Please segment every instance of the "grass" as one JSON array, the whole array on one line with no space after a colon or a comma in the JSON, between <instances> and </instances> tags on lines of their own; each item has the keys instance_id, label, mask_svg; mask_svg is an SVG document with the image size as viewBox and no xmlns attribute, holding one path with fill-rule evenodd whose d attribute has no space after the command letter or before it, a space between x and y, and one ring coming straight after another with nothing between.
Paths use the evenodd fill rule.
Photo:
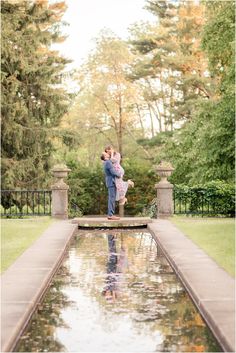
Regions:
<instances>
[{"instance_id":1,"label":"grass","mask_svg":"<svg viewBox=\"0 0 236 353\"><path fill-rule=\"evenodd\" d=\"M35 217L30 219L2 219L1 222L1 272L5 271L38 237L42 234L53 221L50 217Z\"/></svg>"},{"instance_id":2,"label":"grass","mask_svg":"<svg viewBox=\"0 0 236 353\"><path fill-rule=\"evenodd\" d=\"M206 252L210 257L214 259L216 263L227 271L230 275L235 276L235 244L234 229L235 223L234 219L230 218L200 218L178 217L172 217L171 221L187 236L196 244Z\"/></svg>"}]
</instances>

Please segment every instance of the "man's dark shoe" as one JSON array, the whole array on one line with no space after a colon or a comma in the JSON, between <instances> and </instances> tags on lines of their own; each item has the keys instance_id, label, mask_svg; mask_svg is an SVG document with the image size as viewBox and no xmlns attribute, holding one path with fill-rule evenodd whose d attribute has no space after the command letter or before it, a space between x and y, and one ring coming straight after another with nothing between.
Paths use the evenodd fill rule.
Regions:
<instances>
[{"instance_id":1,"label":"man's dark shoe","mask_svg":"<svg viewBox=\"0 0 236 353\"><path fill-rule=\"evenodd\" d=\"M107 219L110 220L118 220L121 218L116 216L112 215L114 216L108 216Z\"/></svg>"}]
</instances>

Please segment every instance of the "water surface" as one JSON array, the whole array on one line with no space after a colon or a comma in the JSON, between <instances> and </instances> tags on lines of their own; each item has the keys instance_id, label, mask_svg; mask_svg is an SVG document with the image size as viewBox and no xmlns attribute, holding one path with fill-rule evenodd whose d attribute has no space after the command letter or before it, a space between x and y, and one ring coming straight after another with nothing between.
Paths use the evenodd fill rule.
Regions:
<instances>
[{"instance_id":1,"label":"water surface","mask_svg":"<svg viewBox=\"0 0 236 353\"><path fill-rule=\"evenodd\" d=\"M98 230L88 231L79 232L57 274L54 278L42 304L34 315L30 325L19 341L16 351L23 352L125 352L221 352L220 348L165 258L149 233L145 231L109 230L104 231Z\"/></svg>"}]
</instances>

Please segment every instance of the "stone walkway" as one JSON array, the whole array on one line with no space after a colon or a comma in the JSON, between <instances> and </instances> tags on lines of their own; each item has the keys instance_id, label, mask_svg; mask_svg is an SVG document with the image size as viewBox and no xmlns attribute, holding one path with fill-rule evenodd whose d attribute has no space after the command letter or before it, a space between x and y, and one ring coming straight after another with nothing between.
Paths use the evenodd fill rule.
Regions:
<instances>
[{"instance_id":1,"label":"stone walkway","mask_svg":"<svg viewBox=\"0 0 236 353\"><path fill-rule=\"evenodd\" d=\"M226 352L235 352L235 280L221 268L202 250L189 239L168 220L158 219L149 224L148 227L174 269L180 278L210 328L222 347Z\"/></svg>"},{"instance_id":2,"label":"stone walkway","mask_svg":"<svg viewBox=\"0 0 236 353\"><path fill-rule=\"evenodd\" d=\"M235 352L234 332L235 306L234 288L235 283L233 278L222 269L168 220L158 219L146 224L185 286L202 315L224 350L228 352ZM7 352L12 350L16 342L41 299L61 261L73 235L77 231L78 223L74 224L70 221L58 221L48 228L37 241L18 258L15 263L6 270L1 277L2 291L2 308L1 312L2 332L1 352Z\"/></svg>"},{"instance_id":3,"label":"stone walkway","mask_svg":"<svg viewBox=\"0 0 236 353\"><path fill-rule=\"evenodd\" d=\"M71 239L77 227L69 221L57 221L50 226L33 244L1 275L1 352L7 352L12 351L17 340L39 302L49 283L60 263Z\"/></svg>"}]
</instances>

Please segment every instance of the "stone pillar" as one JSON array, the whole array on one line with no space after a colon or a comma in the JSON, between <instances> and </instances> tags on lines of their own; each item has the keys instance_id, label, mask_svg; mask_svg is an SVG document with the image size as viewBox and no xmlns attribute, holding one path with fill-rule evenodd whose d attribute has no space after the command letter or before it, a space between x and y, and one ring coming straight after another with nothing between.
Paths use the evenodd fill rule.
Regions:
<instances>
[{"instance_id":1,"label":"stone pillar","mask_svg":"<svg viewBox=\"0 0 236 353\"><path fill-rule=\"evenodd\" d=\"M67 177L68 174L71 170L65 166L57 165L59 166L55 166L52 170L53 175L56 179L55 183L51 186L52 194L52 217L60 219L67 219L68 217L68 191L69 187L63 180L63 178Z\"/></svg>"},{"instance_id":2,"label":"stone pillar","mask_svg":"<svg viewBox=\"0 0 236 353\"><path fill-rule=\"evenodd\" d=\"M167 217L172 215L173 213L173 186L167 179L172 173L174 169L169 163L161 162L156 168L157 174L161 177L161 181L154 186L157 190L157 218Z\"/></svg>"}]
</instances>

